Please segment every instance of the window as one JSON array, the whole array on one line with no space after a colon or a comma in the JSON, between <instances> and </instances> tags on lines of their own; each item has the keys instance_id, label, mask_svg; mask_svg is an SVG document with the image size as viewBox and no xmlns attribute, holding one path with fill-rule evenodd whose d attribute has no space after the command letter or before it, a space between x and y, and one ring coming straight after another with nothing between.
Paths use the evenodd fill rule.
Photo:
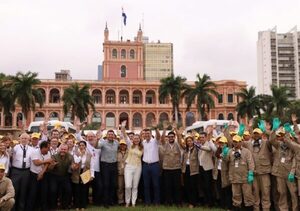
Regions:
<instances>
[{"instance_id":1,"label":"window","mask_svg":"<svg viewBox=\"0 0 300 211\"><path fill-rule=\"evenodd\" d=\"M132 50L130 50L130 59L134 59L135 57L135 52L132 48Z\"/></svg>"},{"instance_id":2,"label":"window","mask_svg":"<svg viewBox=\"0 0 300 211\"><path fill-rule=\"evenodd\" d=\"M233 94L228 94L228 100L227 98L228 103L233 103Z\"/></svg>"},{"instance_id":3,"label":"window","mask_svg":"<svg viewBox=\"0 0 300 211\"><path fill-rule=\"evenodd\" d=\"M122 59L126 59L126 51L127 50L123 49L121 51L121 57Z\"/></svg>"},{"instance_id":4,"label":"window","mask_svg":"<svg viewBox=\"0 0 300 211\"><path fill-rule=\"evenodd\" d=\"M121 78L125 78L126 76L126 67L127 66L123 65L121 67Z\"/></svg>"},{"instance_id":5,"label":"window","mask_svg":"<svg viewBox=\"0 0 300 211\"><path fill-rule=\"evenodd\" d=\"M223 94L219 94L218 97L218 103L221 104L223 103Z\"/></svg>"},{"instance_id":6,"label":"window","mask_svg":"<svg viewBox=\"0 0 300 211\"><path fill-rule=\"evenodd\" d=\"M153 97L151 96L146 96L146 103L149 104L153 104Z\"/></svg>"},{"instance_id":7,"label":"window","mask_svg":"<svg viewBox=\"0 0 300 211\"><path fill-rule=\"evenodd\" d=\"M118 50L114 49L112 51L112 58L115 59L117 58L117 51Z\"/></svg>"},{"instance_id":8,"label":"window","mask_svg":"<svg viewBox=\"0 0 300 211\"><path fill-rule=\"evenodd\" d=\"M127 96L120 96L120 103L123 104L127 104Z\"/></svg>"},{"instance_id":9,"label":"window","mask_svg":"<svg viewBox=\"0 0 300 211\"><path fill-rule=\"evenodd\" d=\"M140 104L141 103L140 100L140 96L133 96L133 104Z\"/></svg>"}]
</instances>

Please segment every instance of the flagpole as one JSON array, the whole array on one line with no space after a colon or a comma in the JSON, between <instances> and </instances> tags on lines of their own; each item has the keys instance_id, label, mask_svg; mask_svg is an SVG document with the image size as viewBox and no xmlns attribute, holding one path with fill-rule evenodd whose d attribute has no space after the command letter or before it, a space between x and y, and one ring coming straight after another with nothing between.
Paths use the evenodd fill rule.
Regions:
<instances>
[{"instance_id":1,"label":"flagpole","mask_svg":"<svg viewBox=\"0 0 300 211\"><path fill-rule=\"evenodd\" d=\"M123 39L123 17L121 14L121 42ZM123 13L123 6L122 8L122 15Z\"/></svg>"}]
</instances>

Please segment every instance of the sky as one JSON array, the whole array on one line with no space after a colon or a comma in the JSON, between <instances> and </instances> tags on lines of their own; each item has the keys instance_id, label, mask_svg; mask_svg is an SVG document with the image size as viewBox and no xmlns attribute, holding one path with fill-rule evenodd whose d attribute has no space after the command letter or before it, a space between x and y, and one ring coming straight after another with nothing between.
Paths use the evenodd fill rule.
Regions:
<instances>
[{"instance_id":1,"label":"sky","mask_svg":"<svg viewBox=\"0 0 300 211\"><path fill-rule=\"evenodd\" d=\"M123 7L127 17L127 25L123 29L123 38L133 40L141 22L144 34L150 41L173 42L174 58L174 73L185 77L189 80L195 80L197 73L209 75L214 80L232 79L246 81L248 85L257 85L256 43L259 31L268 30L276 26L278 32L283 33L287 32L296 25L300 28L300 1L296 0L283 1L279 0L213 0L209 1L199 0L72 0L28 0L24 1L10 0L0 0L0 72L7 74L14 74L19 71L25 72L29 71L38 72L41 79L54 79L54 73L64 69L69 69L73 79L97 80L97 67L103 60L102 45L104 38L103 32L107 21L111 40L117 40L121 30L121 8Z\"/></svg>"}]
</instances>

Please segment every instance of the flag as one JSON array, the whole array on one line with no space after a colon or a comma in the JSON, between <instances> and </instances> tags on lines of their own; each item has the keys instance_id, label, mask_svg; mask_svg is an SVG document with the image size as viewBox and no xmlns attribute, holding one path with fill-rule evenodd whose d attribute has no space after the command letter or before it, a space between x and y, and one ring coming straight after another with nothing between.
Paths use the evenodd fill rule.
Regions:
<instances>
[{"instance_id":1,"label":"flag","mask_svg":"<svg viewBox=\"0 0 300 211\"><path fill-rule=\"evenodd\" d=\"M126 27L126 21L127 17L122 7L122 15L123 19L123 23Z\"/></svg>"}]
</instances>

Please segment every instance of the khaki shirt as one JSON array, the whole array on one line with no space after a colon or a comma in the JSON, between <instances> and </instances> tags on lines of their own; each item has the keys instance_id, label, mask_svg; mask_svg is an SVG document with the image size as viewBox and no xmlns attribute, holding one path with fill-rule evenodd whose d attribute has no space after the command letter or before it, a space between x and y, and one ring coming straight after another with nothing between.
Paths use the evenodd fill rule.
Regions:
<instances>
[{"instance_id":1,"label":"khaki shirt","mask_svg":"<svg viewBox=\"0 0 300 211\"><path fill-rule=\"evenodd\" d=\"M0 199L7 201L8 199L13 198L14 198L15 194L15 190L12 184L12 181L8 178L4 176L2 180L0 182Z\"/></svg>"},{"instance_id":2,"label":"khaki shirt","mask_svg":"<svg viewBox=\"0 0 300 211\"><path fill-rule=\"evenodd\" d=\"M221 179L221 187L224 188L230 185L229 176L229 169L228 162L223 162L222 158L217 158L215 155L214 159L215 163L213 170L213 179L216 180L217 180L220 175ZM219 168L218 170L219 162L221 167L220 174L219 176Z\"/></svg>"},{"instance_id":3,"label":"khaki shirt","mask_svg":"<svg viewBox=\"0 0 300 211\"><path fill-rule=\"evenodd\" d=\"M166 144L162 145L161 152L163 154L162 161L162 168L166 170L170 170L181 169L181 151L178 143L176 142L173 143L175 144L164 143Z\"/></svg>"},{"instance_id":4,"label":"khaki shirt","mask_svg":"<svg viewBox=\"0 0 300 211\"><path fill-rule=\"evenodd\" d=\"M126 160L128 151L126 149L125 153L123 153L119 150L118 149L117 158L118 174L119 175L124 175L125 161Z\"/></svg>"},{"instance_id":5,"label":"khaki shirt","mask_svg":"<svg viewBox=\"0 0 300 211\"><path fill-rule=\"evenodd\" d=\"M293 151L288 147L284 150L281 146L284 142L277 141L276 138L273 133L270 137L270 143L272 144L273 148L273 153L274 161L272 169L272 175L283 178L288 178L288 174L291 173L295 174L296 168L296 164L295 155Z\"/></svg>"},{"instance_id":6,"label":"khaki shirt","mask_svg":"<svg viewBox=\"0 0 300 211\"><path fill-rule=\"evenodd\" d=\"M81 172L81 167L82 161L79 162L78 165L79 163L79 168L76 170L72 170L72 172L71 179L73 183L78 184L79 184L80 180L80 174L85 172L86 171L90 169L91 165L91 159L92 155L90 153L86 153L86 158L84 167Z\"/></svg>"},{"instance_id":7,"label":"khaki shirt","mask_svg":"<svg viewBox=\"0 0 300 211\"><path fill-rule=\"evenodd\" d=\"M272 148L270 142L265 140L259 139L260 146L255 147L254 144L254 140L249 141L247 142L243 142L243 146L248 149L249 149L252 154L255 165L255 168L254 173L258 175L267 174L271 173L272 165Z\"/></svg>"},{"instance_id":8,"label":"khaki shirt","mask_svg":"<svg viewBox=\"0 0 300 211\"><path fill-rule=\"evenodd\" d=\"M234 155L236 151L235 149L230 149L228 153L227 157L223 158L223 161L228 162L229 168L229 181L232 183L247 183L248 172L251 171L255 172L254 171L255 167L253 158L251 152L247 149L243 147L239 150L241 155L240 158L236 159Z\"/></svg>"},{"instance_id":9,"label":"khaki shirt","mask_svg":"<svg viewBox=\"0 0 300 211\"><path fill-rule=\"evenodd\" d=\"M190 173L191 177L193 175L199 174L199 165L198 154L198 150L195 146L190 150L185 150L183 154L182 169L182 173L185 173L186 171L187 160L189 159Z\"/></svg>"},{"instance_id":10,"label":"khaki shirt","mask_svg":"<svg viewBox=\"0 0 300 211\"><path fill-rule=\"evenodd\" d=\"M296 178L300 179L300 145L296 142L294 142L290 140L289 140L286 142L288 146L295 154L296 166L295 170L295 174ZM300 191L299 189L298 191Z\"/></svg>"}]
</instances>

